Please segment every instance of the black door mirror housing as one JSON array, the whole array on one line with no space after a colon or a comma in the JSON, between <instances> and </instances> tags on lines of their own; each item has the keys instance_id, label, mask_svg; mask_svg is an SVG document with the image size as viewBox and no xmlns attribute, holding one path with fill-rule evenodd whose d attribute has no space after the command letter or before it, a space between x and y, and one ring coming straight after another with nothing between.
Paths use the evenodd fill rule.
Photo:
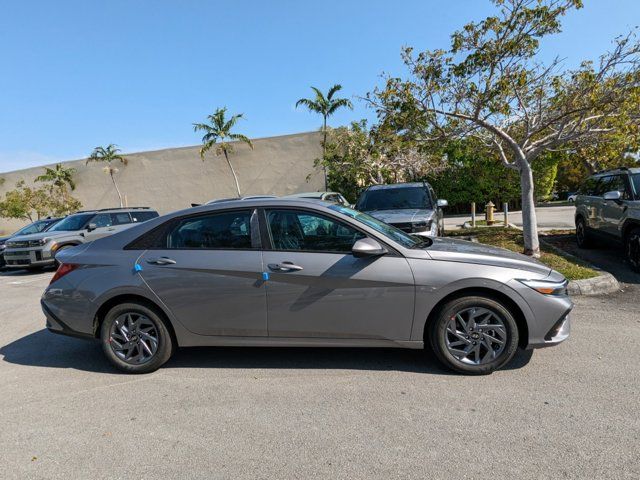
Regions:
<instances>
[{"instance_id":1,"label":"black door mirror housing","mask_svg":"<svg viewBox=\"0 0 640 480\"><path fill-rule=\"evenodd\" d=\"M356 241L352 248L352 254L357 258L372 257L385 255L388 251L377 241L374 239L369 237L365 237Z\"/></svg>"}]
</instances>

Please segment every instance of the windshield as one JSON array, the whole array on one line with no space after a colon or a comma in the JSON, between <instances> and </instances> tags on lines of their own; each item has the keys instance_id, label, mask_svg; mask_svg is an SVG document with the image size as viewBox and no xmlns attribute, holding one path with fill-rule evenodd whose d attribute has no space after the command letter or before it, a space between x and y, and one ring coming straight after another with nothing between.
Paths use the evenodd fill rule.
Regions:
<instances>
[{"instance_id":1,"label":"windshield","mask_svg":"<svg viewBox=\"0 0 640 480\"><path fill-rule=\"evenodd\" d=\"M77 214L75 215L71 215L62 220L51 228L50 227L49 231L76 231L82 229L85 225L95 214Z\"/></svg>"},{"instance_id":2,"label":"windshield","mask_svg":"<svg viewBox=\"0 0 640 480\"><path fill-rule=\"evenodd\" d=\"M633 189L635 193L635 197L636 199L640 199L640 173L636 173L631 175L631 182L633 186Z\"/></svg>"},{"instance_id":3,"label":"windshield","mask_svg":"<svg viewBox=\"0 0 640 480\"><path fill-rule=\"evenodd\" d=\"M422 187L405 187L401 188L396 188L369 190L363 193L358 202L356 209L363 211L387 210L404 209L428 209L432 208L431 202L426 188Z\"/></svg>"},{"instance_id":4,"label":"windshield","mask_svg":"<svg viewBox=\"0 0 640 480\"><path fill-rule=\"evenodd\" d=\"M406 248L418 248L430 245L432 241L427 238L408 234L397 228L383 222L367 214L339 205L333 205L328 207L335 211L346 215L362 223L375 230L386 237L400 244Z\"/></svg>"},{"instance_id":5,"label":"windshield","mask_svg":"<svg viewBox=\"0 0 640 480\"><path fill-rule=\"evenodd\" d=\"M38 221L31 224L19 230L12 235L14 236L27 235L41 232L45 230L51 223L55 222L55 220L47 220L43 221Z\"/></svg>"}]
</instances>

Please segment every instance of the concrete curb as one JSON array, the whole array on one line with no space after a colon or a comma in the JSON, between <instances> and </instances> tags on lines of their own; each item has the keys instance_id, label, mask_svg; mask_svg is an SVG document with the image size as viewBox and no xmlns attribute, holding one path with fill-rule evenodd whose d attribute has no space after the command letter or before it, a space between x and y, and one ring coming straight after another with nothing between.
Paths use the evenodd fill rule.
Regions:
<instances>
[{"instance_id":1,"label":"concrete curb","mask_svg":"<svg viewBox=\"0 0 640 480\"><path fill-rule=\"evenodd\" d=\"M616 292L621 289L620 284L614 276L608 272L602 272L599 276L587 279L577 280L573 280L569 282L568 289L569 294L573 296L578 295L592 296L593 295L601 295Z\"/></svg>"}]
</instances>

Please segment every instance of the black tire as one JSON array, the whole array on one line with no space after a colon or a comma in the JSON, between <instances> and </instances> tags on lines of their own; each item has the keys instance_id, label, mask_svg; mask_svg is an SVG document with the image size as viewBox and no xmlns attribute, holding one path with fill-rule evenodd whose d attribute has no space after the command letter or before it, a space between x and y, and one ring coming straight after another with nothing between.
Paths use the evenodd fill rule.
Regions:
<instances>
[{"instance_id":1,"label":"black tire","mask_svg":"<svg viewBox=\"0 0 640 480\"><path fill-rule=\"evenodd\" d=\"M640 273L640 228L634 228L626 235L625 242L625 255L627 260L630 265L632 270Z\"/></svg>"},{"instance_id":2,"label":"black tire","mask_svg":"<svg viewBox=\"0 0 640 480\"><path fill-rule=\"evenodd\" d=\"M579 248L587 249L593 247L594 243L592 236L589 234L585 220L581 217L576 218L576 241Z\"/></svg>"},{"instance_id":3,"label":"black tire","mask_svg":"<svg viewBox=\"0 0 640 480\"><path fill-rule=\"evenodd\" d=\"M486 375L502 367L512 359L518 347L519 334L516 322L511 312L501 303L491 298L479 296L467 296L451 300L440 308L437 315L428 327L428 339L430 347L438 360L446 367L457 372L472 375ZM486 328L482 325L483 318L487 318L485 313L478 313L476 329L467 335L463 334L466 338L461 338L458 332L454 338L450 330L451 322L457 323L457 314L473 316L476 312L489 312L494 316L489 318ZM461 359L452 353L452 344L466 342L464 348L471 348L470 356L475 356L476 349L474 340L477 340L477 349L480 362L475 364L472 359ZM502 345L498 345L497 340L503 341ZM494 350L489 352L487 345ZM499 322L502 326L496 327Z\"/></svg>"},{"instance_id":4,"label":"black tire","mask_svg":"<svg viewBox=\"0 0 640 480\"><path fill-rule=\"evenodd\" d=\"M166 363L170 358L174 349L174 341L163 319L156 311L141 303L126 302L115 306L107 313L100 329L100 338L104 354L113 366L126 373L140 374L153 372ZM127 315L131 315L131 319L144 318L155 328L151 331L157 339L155 343L156 347L151 356L147 359L138 363L132 358L128 361L120 357L124 352L116 353L117 345L116 335L121 336L117 331L114 335L113 329L118 327L113 324ZM130 348L133 353L138 352L143 349L139 345ZM147 341L148 344L153 346L152 342ZM138 340L137 333L133 333L137 336L134 340ZM127 344L136 342L132 341Z\"/></svg>"}]
</instances>

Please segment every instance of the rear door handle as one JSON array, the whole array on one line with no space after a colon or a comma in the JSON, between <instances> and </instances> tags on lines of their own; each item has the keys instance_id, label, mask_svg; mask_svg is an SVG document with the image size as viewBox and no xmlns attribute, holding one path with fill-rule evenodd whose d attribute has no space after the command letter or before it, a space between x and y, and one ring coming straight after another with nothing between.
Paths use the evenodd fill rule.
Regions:
<instances>
[{"instance_id":1,"label":"rear door handle","mask_svg":"<svg viewBox=\"0 0 640 480\"><path fill-rule=\"evenodd\" d=\"M159 257L161 258L151 259L147 260L147 263L151 264L160 265L167 265L176 264L176 261L170 258L166 257Z\"/></svg>"},{"instance_id":2,"label":"rear door handle","mask_svg":"<svg viewBox=\"0 0 640 480\"><path fill-rule=\"evenodd\" d=\"M268 268L273 271L287 272L288 271L299 271L303 270L303 266L296 265L291 262L286 261L279 264L268 264Z\"/></svg>"}]
</instances>

